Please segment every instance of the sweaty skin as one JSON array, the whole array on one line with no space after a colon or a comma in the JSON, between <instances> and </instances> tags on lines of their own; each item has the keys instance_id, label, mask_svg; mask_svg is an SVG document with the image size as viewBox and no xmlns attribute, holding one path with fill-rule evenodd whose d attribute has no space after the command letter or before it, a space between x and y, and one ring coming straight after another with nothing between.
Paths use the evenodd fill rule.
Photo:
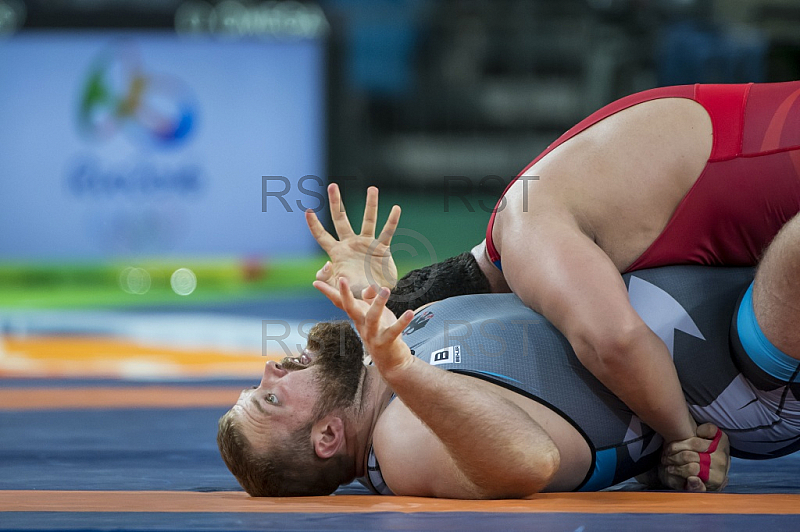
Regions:
<instances>
[{"instance_id":1,"label":"sweaty skin","mask_svg":"<svg viewBox=\"0 0 800 532\"><path fill-rule=\"evenodd\" d=\"M374 425L371 445L381 466L382 479L396 495L460 498L489 498L524 497L540 491L572 491L583 482L592 463L591 453L586 440L568 420L541 403L490 382L438 369L413 356L401 336L413 314L408 311L397 319L384 308L389 292L385 288L371 303L354 299L345 280L340 280L338 292L325 283L316 282L315 286L351 317L375 363L370 367L372 380L364 389L391 389L398 397L374 410L380 414L368 421ZM689 445L673 448L670 459L676 480L672 487L681 487L699 459L696 452L687 456L686 449L705 451L708 441L694 437ZM713 477L712 486L724 483L727 459L726 439L711 459L723 474ZM356 446L356 456L365 457L365 447ZM706 424L707 432L713 435L717 428ZM366 471L363 458L356 470ZM378 392L376 396L385 398L387 394ZM705 490L701 482L695 490ZM363 423L356 420L352 424L359 426ZM361 404L358 411L370 405Z\"/></svg>"},{"instance_id":2,"label":"sweaty skin","mask_svg":"<svg viewBox=\"0 0 800 532\"><path fill-rule=\"evenodd\" d=\"M400 209L396 205L392 210L379 238L375 238L377 218L378 192L374 186L369 188L361 233L354 233L341 201L338 186L331 184L328 190L333 221L339 240L330 235L312 212L306 212L306 220L313 235L331 259L317 274L317 280L325 283L329 286L336 286L340 278L356 280L350 285L354 294L366 299L376 296L375 285L393 287L397 281L396 271L389 249L394 231L399 222ZM695 436L694 422L689 415L675 372L665 345L643 323L636 332L644 335L647 341L645 349L657 351L651 358L649 351L644 354L646 367L630 369L619 365L609 371L635 371L646 372L651 379L656 379L661 390L652 388L650 392L661 392L672 385L676 388L678 396L669 398L677 406L666 411L666 416L682 427L683 432L665 430L662 422L660 431L667 441L686 440ZM508 292L509 287L503 274L490 262L485 253L485 242L473 249L480 266L489 279L494 292ZM628 319L641 321L627 302L627 293L617 269L605 267L605 278L612 278L612 283L618 283L617 294L625 299L616 301L620 307L624 301L630 312ZM644 419L643 415L631 405L643 391L633 379L626 403ZM586 246L602 260L604 256L601 250L589 240L585 239ZM690 477L686 487L695 491L703 490ZM513 224L498 220L497 231L513 227ZM580 301L576 309L589 308L590 302ZM590 370L598 373L598 365L584 362ZM612 388L608 378L604 379L599 377L607 387ZM665 414L649 406L650 413ZM673 434L671 440L664 433ZM524 292L524 286L520 284L520 290ZM626 354L620 350L620 358ZM550 261L552 267L558 262ZM524 300L523 294L518 294Z\"/></svg>"},{"instance_id":3,"label":"sweaty skin","mask_svg":"<svg viewBox=\"0 0 800 532\"><path fill-rule=\"evenodd\" d=\"M485 242L472 250L494 291L514 291L527 305L543 315L566 335L582 363L668 442L695 437L695 425L685 405L676 373L665 344L642 322L629 303L620 272L630 265L663 230L675 209L702 172L712 148L712 124L702 105L679 97L644 102L610 116L560 145L535 164L506 192L506 204L498 212L493 229L493 242L503 258L502 273L485 256ZM332 218L340 241L328 234L313 214L307 212L307 222L316 239L332 259L317 275L317 279L330 283L341 277L351 278L355 295L369 285L394 286L393 263L387 253L400 211L394 208L373 250L369 279L364 279L364 251L374 239L378 190L369 190L362 231L357 236L349 225L336 185L330 185L329 190Z\"/></svg>"},{"instance_id":4,"label":"sweaty skin","mask_svg":"<svg viewBox=\"0 0 800 532\"><path fill-rule=\"evenodd\" d=\"M712 124L704 108L691 100L671 98L646 102L618 112L560 145L528 170L506 193L506 207L498 212L492 234L495 246L503 258L504 281L527 305L542 314L566 336L582 363L625 403L669 442L694 437L695 425L685 405L677 375L665 345L641 320L629 303L627 293L619 274L641 255L665 227L675 209L702 172L712 148ZM484 255L478 262L497 284L497 270Z\"/></svg>"},{"instance_id":5,"label":"sweaty skin","mask_svg":"<svg viewBox=\"0 0 800 532\"><path fill-rule=\"evenodd\" d=\"M720 134L715 139L710 112L691 98L671 96L629 106L584 129L539 158L507 191L491 227L492 244L502 258L503 272L491 262L485 241L472 250L493 291L512 291L564 333L583 365L668 441L684 441L695 436L695 426L686 407L667 348L633 311L619 274L637 263L675 217L676 211L708 165L713 153L727 158L731 149ZM355 236L343 211L337 188L331 185L329 193L338 242L309 214L308 225L332 260L318 274L316 279L330 283L343 276L349 279L356 295L369 285L394 286L393 263L387 251L399 213L394 209L375 247L366 242L374 232L378 190L370 189L365 216L367 231ZM777 194L793 198L793 178L786 173L757 205L759 214L769 209L772 225L788 220L795 210L792 201L771 203ZM743 237L750 245L742 256L752 261L775 227L765 227ZM722 87L715 98L724 103L737 87ZM754 87L752 92L793 89L794 85ZM739 246L739 240L722 241L723 253ZM746 157L740 161L751 172L759 169ZM774 159L765 167L783 169L783 163ZM757 131L759 120L770 116L757 114L751 122ZM755 295L758 318L766 312ZM694 209L715 197L708 192ZM355 243L370 251L358 255ZM730 209L721 216L736 216L736 209ZM766 149L760 144L746 153ZM364 278L365 259L370 273ZM722 114L722 122L734 116Z\"/></svg>"},{"instance_id":6,"label":"sweaty skin","mask_svg":"<svg viewBox=\"0 0 800 532\"><path fill-rule=\"evenodd\" d=\"M485 251L476 247L482 268L496 286L502 286L488 261L501 259L507 285L528 305L544 314L568 339L582 363L633 410L668 440L683 438L689 430L667 351L631 310L617 273L665 264L696 263L726 266L754 265L782 225L790 226L800 207L800 131L798 127L800 82L775 84L707 85L658 89L615 102L572 129L541 156L507 192L491 228ZM757 317L765 323L767 337L784 346L790 356L800 357L800 337L790 333L792 318L800 314L789 294L800 292L794 284L775 281L795 277L797 261L783 260L777 269L764 260L761 267L771 273L755 280L754 296ZM790 256L776 245L766 256ZM625 108L626 102L642 101L642 97L650 100ZM775 312L757 294L765 293Z\"/></svg>"},{"instance_id":7,"label":"sweaty skin","mask_svg":"<svg viewBox=\"0 0 800 532\"><path fill-rule=\"evenodd\" d=\"M414 315L409 310L397 319L384 307L390 292L384 287L370 303L354 299L345 279L341 279L338 292L322 282L314 283L332 302L348 313L364 342L381 377L379 386L389 387L398 397L385 408L375 424L372 444L388 485L396 495L475 499L523 498L547 489L573 489L580 483L591 463L591 455L587 444L574 427L543 405L492 384L438 369L413 356L400 336Z\"/></svg>"}]
</instances>

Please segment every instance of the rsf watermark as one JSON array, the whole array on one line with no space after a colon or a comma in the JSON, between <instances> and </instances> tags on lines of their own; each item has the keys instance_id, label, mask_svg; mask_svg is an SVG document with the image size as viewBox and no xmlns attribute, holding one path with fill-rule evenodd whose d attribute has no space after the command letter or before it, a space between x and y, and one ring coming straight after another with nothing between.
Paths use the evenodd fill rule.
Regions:
<instances>
[{"instance_id":1,"label":"rsf watermark","mask_svg":"<svg viewBox=\"0 0 800 532\"><path fill-rule=\"evenodd\" d=\"M539 180L539 176L522 176L511 178L505 178L495 175L489 175L477 180L464 176L443 176L441 188L443 212L449 213L454 202L461 202L469 213L476 212L476 207L485 213L500 212L509 205L506 196L497 192L504 191L513 183L518 183L522 191L521 206L522 212L528 212L529 196L529 184ZM294 188L304 198L291 201L285 197L293 193L293 181L284 176L262 176L262 212L268 212L270 205L290 213L298 210L302 212L310 210L317 214L327 206L327 201L323 192L325 188L325 181L317 175L305 175L296 180ZM332 181L337 183L344 196L347 183L358 180L355 176L331 177ZM498 199L497 203L488 203L482 197L493 193L497 194Z\"/></svg>"},{"instance_id":2,"label":"rsf watermark","mask_svg":"<svg viewBox=\"0 0 800 532\"><path fill-rule=\"evenodd\" d=\"M430 300L426 295L443 275L436 252L430 240L420 233L409 229L397 228L394 233L391 246L386 250L378 239L373 240L364 254L360 278L348 277L357 298L366 286L389 286L394 288L390 301L393 309L402 307L410 308ZM317 213L327 205L323 191L326 183L319 176L307 175L298 179L294 191L292 181L284 176L262 176L262 211L267 212L271 203L288 212L296 212L286 195L299 192L302 199L292 199L297 210ZM468 212L475 212L472 195L485 195L485 189L490 187L506 189L513 181L523 188L521 206L524 213L528 207L528 184L539 179L535 176L524 176L505 180L498 175L483 176L478 182L464 176L445 176L442 183L443 205L444 212L450 212L450 201L461 201ZM422 249L427 255L426 264L431 265L420 275L410 276L398 280L393 256L398 253L406 253L417 263ZM502 194L499 202L492 206L482 199L476 201L478 208L487 213L498 212L507 206L507 198ZM356 181L355 175L331 178L338 183L341 196L348 182ZM341 212L345 211L343 202L339 202Z\"/></svg>"},{"instance_id":3,"label":"rsf watermark","mask_svg":"<svg viewBox=\"0 0 800 532\"><path fill-rule=\"evenodd\" d=\"M269 205L277 203L286 212L291 213L295 211L285 196L289 195L292 191L293 182L285 176L262 176L262 212L269 212ZM302 195L317 202L307 205L300 199L294 200L297 210L303 212L310 210L317 213L325 208L327 201L321 190L325 190L325 183L323 179L314 175L308 175L298 178L295 187ZM275 198L271 202L270 198Z\"/></svg>"},{"instance_id":4,"label":"rsf watermark","mask_svg":"<svg viewBox=\"0 0 800 532\"><path fill-rule=\"evenodd\" d=\"M493 203L489 203L479 198L476 202L481 211L487 213L501 212L508 206L509 202L505 193L511 185L520 186L522 195L521 212L528 212L529 198L529 184L539 180L539 176L521 176L510 179L506 179L496 175L489 175L477 180L463 176L443 176L443 212L450 213L451 201L460 200L468 212L472 213L476 212L473 203L475 195L496 195L499 199ZM499 189L502 193L496 193Z\"/></svg>"},{"instance_id":5,"label":"rsf watermark","mask_svg":"<svg viewBox=\"0 0 800 532\"><path fill-rule=\"evenodd\" d=\"M398 281L393 257L399 254L406 254L412 261L435 265L439 260L434 247L428 238L416 231L401 227L394 231L391 245L387 251L379 239L373 239L364 253L362 272L362 279L349 279L352 286L358 286L360 291L368 285L378 288L382 286L396 286ZM317 176L307 175L298 180L297 189L304 198L294 200L297 210L304 211L310 210L316 213L327 205L326 199L320 191L324 186L323 180ZM270 201L276 202L287 212L294 212L292 205L286 197L292 190L292 182L284 176L262 176L262 211L266 212ZM399 289L392 296L392 301L398 303L407 303L420 299L431 287L436 280L436 275L430 275L416 287L401 280ZM355 177L338 178L340 190L343 183L355 180Z\"/></svg>"}]
</instances>

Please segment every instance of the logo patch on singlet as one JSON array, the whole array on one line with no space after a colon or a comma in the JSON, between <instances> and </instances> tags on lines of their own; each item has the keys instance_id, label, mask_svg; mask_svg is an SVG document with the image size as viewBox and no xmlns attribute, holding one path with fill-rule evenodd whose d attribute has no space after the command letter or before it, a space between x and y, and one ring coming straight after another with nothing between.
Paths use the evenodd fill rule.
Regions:
<instances>
[{"instance_id":1,"label":"logo patch on singlet","mask_svg":"<svg viewBox=\"0 0 800 532\"><path fill-rule=\"evenodd\" d=\"M404 330L402 334L405 335L409 335L425 327L429 321L433 318L434 314L430 311L423 311L415 316L409 324Z\"/></svg>"},{"instance_id":2,"label":"logo patch on singlet","mask_svg":"<svg viewBox=\"0 0 800 532\"><path fill-rule=\"evenodd\" d=\"M452 363L459 364L461 363L461 347L457 345L455 346L451 346L431 353L429 363L432 365L448 364Z\"/></svg>"}]
</instances>

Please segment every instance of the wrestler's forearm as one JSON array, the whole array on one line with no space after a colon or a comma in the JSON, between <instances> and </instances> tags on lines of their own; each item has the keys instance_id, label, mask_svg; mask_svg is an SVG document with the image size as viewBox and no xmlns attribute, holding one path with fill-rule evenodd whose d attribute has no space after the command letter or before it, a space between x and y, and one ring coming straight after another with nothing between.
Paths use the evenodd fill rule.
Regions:
<instances>
[{"instance_id":1,"label":"wrestler's forearm","mask_svg":"<svg viewBox=\"0 0 800 532\"><path fill-rule=\"evenodd\" d=\"M667 441L682 440L694 435L694 426L669 352L665 344L647 326L631 305L629 294L616 266L605 253L571 221L551 216L532 219L527 235L528 247L507 246L503 256L505 276L512 289L526 305L541 313L566 336L580 362L647 424L662 435Z\"/></svg>"},{"instance_id":2,"label":"wrestler's forearm","mask_svg":"<svg viewBox=\"0 0 800 532\"><path fill-rule=\"evenodd\" d=\"M671 355L665 343L651 330L630 305L624 285L618 276L619 288L595 293L590 291L595 285L584 286L581 294L595 305L573 305L570 309L561 308L556 310L553 320L566 336L581 363L644 422L657 432L668 442L687 439L695 435L695 424L689 412Z\"/></svg>"},{"instance_id":3,"label":"wrestler's forearm","mask_svg":"<svg viewBox=\"0 0 800 532\"><path fill-rule=\"evenodd\" d=\"M613 348L603 347L616 350L613 355L597 353L592 347L575 342L576 355L590 371L648 425L661 435L667 442L686 439L695 435L695 424L688 411L678 376L666 345L642 322L638 330L620 337L620 343Z\"/></svg>"},{"instance_id":4,"label":"wrestler's forearm","mask_svg":"<svg viewBox=\"0 0 800 532\"><path fill-rule=\"evenodd\" d=\"M486 498L516 498L528 496L541 491L549 482L559 466L559 452L552 440L540 425L518 406L495 393L486 384L471 378L440 370L419 359L413 359L412 363L383 375L388 383L407 407L433 431L443 444L465 477L469 480L479 496Z\"/></svg>"}]
</instances>

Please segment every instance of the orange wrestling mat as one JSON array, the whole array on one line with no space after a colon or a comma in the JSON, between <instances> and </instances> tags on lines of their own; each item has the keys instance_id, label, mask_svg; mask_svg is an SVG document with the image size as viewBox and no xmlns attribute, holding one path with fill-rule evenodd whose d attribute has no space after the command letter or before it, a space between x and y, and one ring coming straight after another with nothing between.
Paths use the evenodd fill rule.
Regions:
<instances>
[{"instance_id":1,"label":"orange wrestling mat","mask_svg":"<svg viewBox=\"0 0 800 532\"><path fill-rule=\"evenodd\" d=\"M93 333L95 315L81 317L77 329L70 333L71 315L59 315L40 322L14 315L0 337L0 531L17 530L254 531L354 531L403 530L604 532L656 530L667 532L722 530L737 532L755 530L796 532L800 527L800 499L796 479L800 477L800 455L761 462L734 460L728 494L698 494L628 491L592 493L543 494L530 500L466 501L369 495L358 485L346 485L331 497L255 499L244 494L223 464L215 443L217 420L236 400L243 387L257 383L266 361L286 356L279 350L260 352L261 322L258 318L241 323L226 319L199 321L168 316L124 318L111 316L114 331ZM296 336L284 340L293 347L300 341Z\"/></svg>"},{"instance_id":2,"label":"orange wrestling mat","mask_svg":"<svg viewBox=\"0 0 800 532\"><path fill-rule=\"evenodd\" d=\"M531 500L485 501L469 501L405 497L355 496L344 495L325 497L285 498L252 498L240 492L203 493L186 492L132 491L0 491L0 512L190 512L213 513L281 513L464 512L521 513L563 512L568 513L703 514L800 515L800 495L762 494L751 495L729 494L645 493L613 492L552 494L542 494Z\"/></svg>"}]
</instances>

